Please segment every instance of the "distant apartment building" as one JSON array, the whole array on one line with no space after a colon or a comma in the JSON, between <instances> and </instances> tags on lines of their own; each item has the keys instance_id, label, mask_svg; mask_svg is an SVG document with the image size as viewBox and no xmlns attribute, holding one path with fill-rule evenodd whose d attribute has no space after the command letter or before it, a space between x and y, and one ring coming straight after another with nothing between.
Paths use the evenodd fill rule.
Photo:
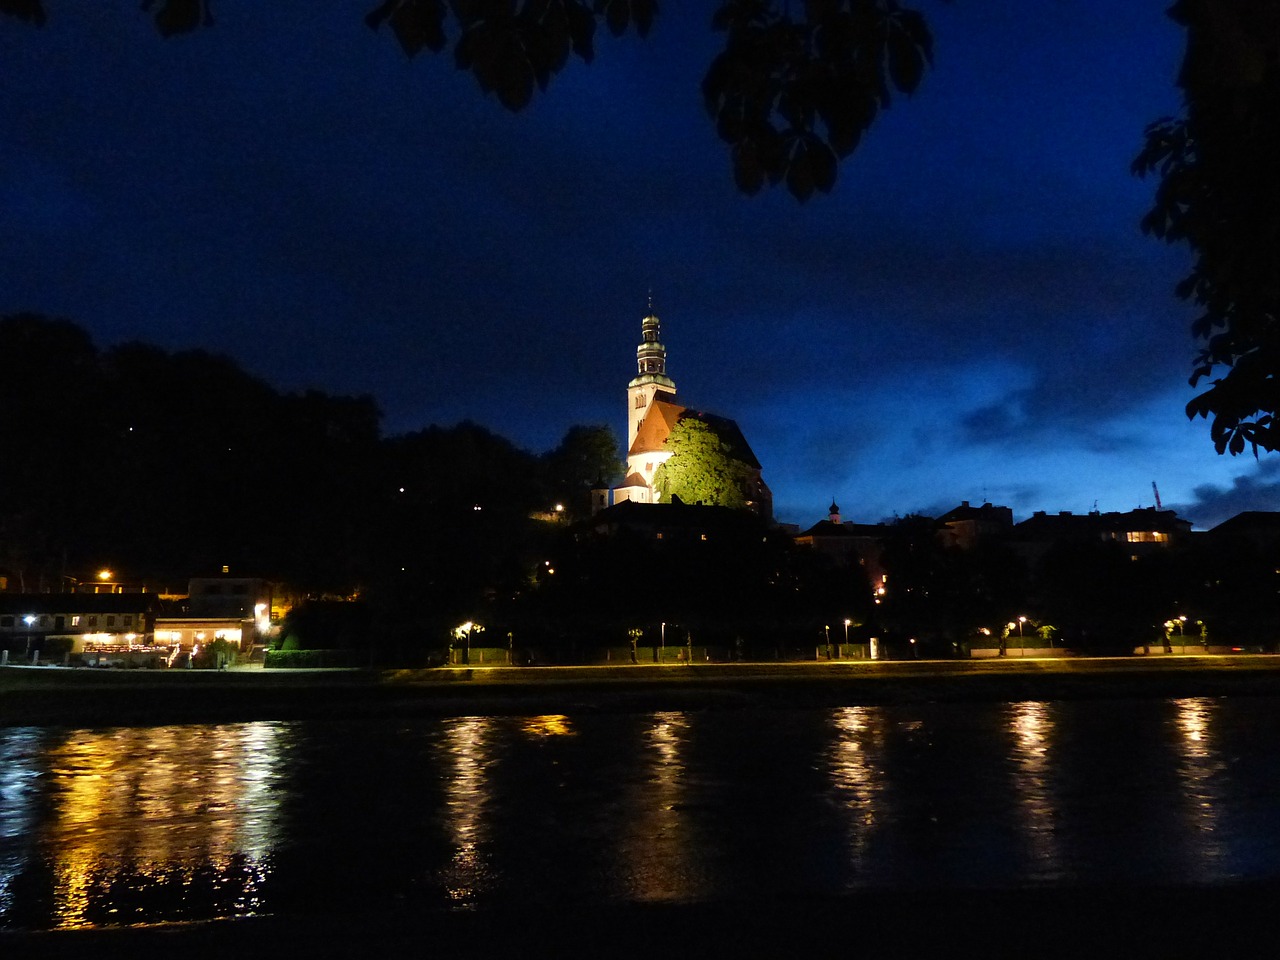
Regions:
<instances>
[{"instance_id":1,"label":"distant apartment building","mask_svg":"<svg viewBox=\"0 0 1280 960\"><path fill-rule=\"evenodd\" d=\"M30 658L54 647L74 654L102 647L149 646L153 641L154 625L158 610L158 599L155 594L140 593L63 593L41 594L0 593L0 649L8 651L11 662L15 657Z\"/></svg>"}]
</instances>

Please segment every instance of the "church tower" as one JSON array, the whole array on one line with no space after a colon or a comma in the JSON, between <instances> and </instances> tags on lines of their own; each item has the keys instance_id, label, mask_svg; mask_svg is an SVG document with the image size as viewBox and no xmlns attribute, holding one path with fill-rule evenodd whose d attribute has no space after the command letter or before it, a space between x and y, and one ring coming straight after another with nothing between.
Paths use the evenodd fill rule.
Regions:
<instances>
[{"instance_id":1,"label":"church tower","mask_svg":"<svg viewBox=\"0 0 1280 960\"><path fill-rule=\"evenodd\" d=\"M666 349L660 339L660 321L654 313L650 302L649 314L642 320L642 339L637 348L637 359L638 373L628 384L628 426L627 449L630 450L635 441L640 426L657 394L675 395L676 389L674 382L666 375Z\"/></svg>"}]
</instances>

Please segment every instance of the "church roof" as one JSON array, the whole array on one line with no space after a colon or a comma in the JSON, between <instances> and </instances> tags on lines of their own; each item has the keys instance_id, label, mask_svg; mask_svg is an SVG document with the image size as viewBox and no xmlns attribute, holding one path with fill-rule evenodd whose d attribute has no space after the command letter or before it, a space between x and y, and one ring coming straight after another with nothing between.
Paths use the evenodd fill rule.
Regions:
<instances>
[{"instance_id":1,"label":"church roof","mask_svg":"<svg viewBox=\"0 0 1280 960\"><path fill-rule=\"evenodd\" d=\"M629 455L661 451L670 432L686 408L660 395L655 395L646 414L639 424L636 436L629 450Z\"/></svg>"},{"instance_id":2,"label":"church roof","mask_svg":"<svg viewBox=\"0 0 1280 960\"><path fill-rule=\"evenodd\" d=\"M760 464L736 422L732 419L701 411L692 410L663 397L659 393L650 406L648 412L639 425L636 437L628 453L629 456L650 452L660 452L664 450L665 441L678 421L687 417L692 417L708 424L728 449L729 455L754 469L760 469Z\"/></svg>"},{"instance_id":3,"label":"church roof","mask_svg":"<svg viewBox=\"0 0 1280 960\"><path fill-rule=\"evenodd\" d=\"M618 486L618 489L634 487L647 487L648 485L641 475L634 471L627 475L624 479Z\"/></svg>"}]
</instances>

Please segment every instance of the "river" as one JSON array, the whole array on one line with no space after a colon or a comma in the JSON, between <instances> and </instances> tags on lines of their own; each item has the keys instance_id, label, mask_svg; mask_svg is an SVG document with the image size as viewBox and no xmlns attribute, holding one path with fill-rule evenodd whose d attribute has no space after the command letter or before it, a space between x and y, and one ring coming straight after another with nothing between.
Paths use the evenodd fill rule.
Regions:
<instances>
[{"instance_id":1,"label":"river","mask_svg":"<svg viewBox=\"0 0 1280 960\"><path fill-rule=\"evenodd\" d=\"M0 728L0 928L37 930L267 915L298 916L407 904L438 910L477 911L506 904L698 903L905 888L969 890L1102 883L1215 885L1280 878L1280 699L1238 697L1002 703L952 703L355 721L297 721L79 729L28 727Z\"/></svg>"}]
</instances>

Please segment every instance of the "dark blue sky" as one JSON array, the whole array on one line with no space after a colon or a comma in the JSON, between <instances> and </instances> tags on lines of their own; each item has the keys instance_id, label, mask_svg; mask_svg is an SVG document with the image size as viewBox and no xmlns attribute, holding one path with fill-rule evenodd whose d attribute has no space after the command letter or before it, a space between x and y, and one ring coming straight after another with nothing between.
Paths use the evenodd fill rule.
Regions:
<instances>
[{"instance_id":1,"label":"dark blue sky","mask_svg":"<svg viewBox=\"0 0 1280 960\"><path fill-rule=\"evenodd\" d=\"M1154 186L1127 173L1146 122L1174 111L1182 34L1163 14L1168 0L922 3L935 35L935 67L913 99L898 98L842 168L835 193L801 206L782 192L746 199L734 190L727 157L702 109L698 84L721 39L707 28L712 3L668 0L649 40L599 38L595 64L573 63L525 113L509 115L444 55L405 60L389 33L370 33L361 17L374 2L216 2L217 27L163 42L133 0L55 4L43 30L0 20L0 312L33 310L77 320L103 345L130 339L226 352L278 388L373 394L392 433L470 417L534 452L551 448L571 423L607 422L625 434L625 392L650 287L682 401L738 419L762 462L782 520L810 524L835 496L847 517L864 521L990 499L1016 511L1126 509L1153 503L1151 485L1203 529L1242 509L1280 506L1275 461L1217 457L1202 422L1187 422L1190 311L1171 295L1189 257L1141 236L1137 226Z\"/></svg>"}]
</instances>

